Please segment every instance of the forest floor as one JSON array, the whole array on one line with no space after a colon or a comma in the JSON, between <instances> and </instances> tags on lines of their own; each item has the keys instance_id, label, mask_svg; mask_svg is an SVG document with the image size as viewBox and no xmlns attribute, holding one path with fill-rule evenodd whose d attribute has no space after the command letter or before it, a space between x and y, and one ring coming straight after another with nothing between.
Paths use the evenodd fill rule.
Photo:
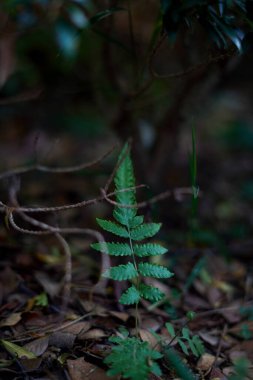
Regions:
<instances>
[{"instance_id":1,"label":"forest floor","mask_svg":"<svg viewBox=\"0 0 253 380\"><path fill-rule=\"evenodd\" d=\"M252 153L236 151L232 148L219 155L219 163L209 162L204 152L200 158L199 178L201 192L197 222L191 220L191 199L165 200L144 211L147 218L164 223L158 241L168 247L169 251L163 261L175 275L170 280L155 283L167 295L163 301L153 305L146 301L140 304L140 337L152 346L157 346L157 339L151 331L152 330L169 344L172 338L165 324L171 322L178 336L171 343L199 379L231 380L234 371L246 371L245 379L253 379L253 242L251 233L253 188L249 169L252 165ZM112 344L107 340L123 326L133 333L135 321L133 308L120 305L117 300L121 290L120 286L100 279L104 259L90 248L93 238L84 232L72 236L64 235L71 252L71 257L54 233L49 236L26 234L31 227L19 214L14 221L21 229L13 228L7 220L12 209L8 207L2 215L0 231L0 379L78 380L107 380L106 367L103 361L110 351ZM29 207L65 205L100 196L99 188L105 184L110 173L115 156L111 160L86 170L82 173L46 174L33 171L21 175L21 190L16 176L10 180L2 179L1 201L8 204L17 190L20 205ZM35 213L35 219L62 228L96 228L95 217L110 217L113 208L105 202L96 202L93 206L50 213ZM205 347L202 353L194 352L185 340L187 352L183 352L178 340L185 326L190 330L190 336L198 335ZM163 376L150 375L152 379L177 379L166 360L160 359ZM61 162L72 164L70 158L76 149L64 139L61 143L64 158ZM3 141L2 151L15 152L16 162L23 153L10 141ZM10 158L4 156L8 169L19 167L10 153ZM193 310L197 315L189 322L186 314ZM178 168L171 171L172 178ZM105 151L104 147L100 144L101 153Z\"/></svg>"}]
</instances>

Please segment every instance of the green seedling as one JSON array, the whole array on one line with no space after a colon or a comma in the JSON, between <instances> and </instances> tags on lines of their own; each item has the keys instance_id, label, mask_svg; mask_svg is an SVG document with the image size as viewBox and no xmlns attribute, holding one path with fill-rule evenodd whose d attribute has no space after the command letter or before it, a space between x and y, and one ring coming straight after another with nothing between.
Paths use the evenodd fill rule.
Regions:
<instances>
[{"instance_id":1,"label":"green seedling","mask_svg":"<svg viewBox=\"0 0 253 380\"><path fill-rule=\"evenodd\" d=\"M150 348L149 344L135 337L129 337L126 330L118 336L110 338L110 341L115 344L112 349L111 354L105 359L105 363L111 367L107 374L113 376L121 374L123 378L129 378L135 380L140 380L147 379L150 372L160 377L161 373L160 368L156 361L164 356L159 352Z\"/></svg>"},{"instance_id":2,"label":"green seedling","mask_svg":"<svg viewBox=\"0 0 253 380\"><path fill-rule=\"evenodd\" d=\"M180 347L184 354L188 356L190 352L196 357L198 357L202 355L205 351L204 345L198 335L192 335L188 327L183 327L180 333L176 333L172 324L170 323L166 323L166 327L173 341L174 339Z\"/></svg>"}]
</instances>

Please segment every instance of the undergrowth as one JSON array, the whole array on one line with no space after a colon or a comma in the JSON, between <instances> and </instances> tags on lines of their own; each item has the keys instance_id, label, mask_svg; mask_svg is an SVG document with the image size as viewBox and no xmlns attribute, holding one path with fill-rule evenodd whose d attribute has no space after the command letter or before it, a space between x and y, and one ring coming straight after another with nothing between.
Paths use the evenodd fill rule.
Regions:
<instances>
[{"instance_id":1,"label":"undergrowth","mask_svg":"<svg viewBox=\"0 0 253 380\"><path fill-rule=\"evenodd\" d=\"M163 357L174 372L183 379L187 380L196 379L191 371L182 361L176 351L167 347L163 353L156 350L139 338L139 321L138 308L139 302L143 299L153 302L161 300L164 296L160 289L148 283L148 278L168 279L174 275L164 266L151 263L147 260L153 256L165 254L168 250L161 245L145 241L156 235L161 227L161 223L144 223L144 216L137 214L136 187L132 162L129 152L129 146L127 143L120 154L114 179L116 198L115 206L113 212L114 221L101 219L96 220L101 228L121 239L120 241L94 243L91 247L103 254L128 258L129 262L110 267L102 275L115 281L129 281L131 285L120 295L119 302L124 305L136 305L136 335L131 337L125 329L118 332L116 337L111 337L110 340L113 344L111 352L105 359L105 363L110 367L107 375L117 375L134 380L146 380L151 372L160 377L161 369L157 361ZM187 328L179 340L186 353L189 346L192 353L198 355L200 350L200 342L195 338L190 338ZM183 340L187 340L187 345L183 346Z\"/></svg>"}]
</instances>

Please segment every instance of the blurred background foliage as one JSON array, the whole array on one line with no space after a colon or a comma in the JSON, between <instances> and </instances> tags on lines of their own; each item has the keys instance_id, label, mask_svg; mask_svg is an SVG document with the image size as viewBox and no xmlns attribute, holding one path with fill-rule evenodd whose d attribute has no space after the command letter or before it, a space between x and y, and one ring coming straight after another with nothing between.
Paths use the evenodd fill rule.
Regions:
<instances>
[{"instance_id":1,"label":"blurred background foliage","mask_svg":"<svg viewBox=\"0 0 253 380\"><path fill-rule=\"evenodd\" d=\"M222 246L211 226L215 223L218 230L228 239L230 235L243 237L248 234L253 222L245 210L253 198L252 180L249 175L252 162L253 138L252 120L253 4L250 0L129 0L2 0L0 11L0 107L2 169L34 159L34 138L38 134L43 153L39 158L46 156L47 149L51 150L51 160L64 164L79 160L85 154L89 157L105 150L114 143L132 137L138 181L150 184L156 193L168 187L189 186L189 153L191 145L191 127L196 126L198 158L198 176L201 188L207 196L201 206L201 215L207 228L200 232L192 231L190 239L198 239L199 244L212 244ZM171 228L190 226L181 215L189 215L190 201L179 206L168 200L168 207L161 211ZM61 156L48 142L60 137L63 152ZM172 229L170 239L181 240L181 235Z\"/></svg>"}]
</instances>

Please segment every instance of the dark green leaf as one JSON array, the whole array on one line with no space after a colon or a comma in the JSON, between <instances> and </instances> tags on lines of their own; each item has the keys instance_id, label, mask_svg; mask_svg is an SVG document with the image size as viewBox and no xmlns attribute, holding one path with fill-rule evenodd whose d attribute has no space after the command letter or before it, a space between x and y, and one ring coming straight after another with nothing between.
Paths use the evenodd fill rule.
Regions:
<instances>
[{"instance_id":1,"label":"dark green leaf","mask_svg":"<svg viewBox=\"0 0 253 380\"><path fill-rule=\"evenodd\" d=\"M111 278L111 279L119 281L127 280L132 279L138 276L138 272L136 270L134 266L130 261L129 263L120 265L113 267L112 267L103 273L103 277Z\"/></svg>"},{"instance_id":2,"label":"dark green leaf","mask_svg":"<svg viewBox=\"0 0 253 380\"><path fill-rule=\"evenodd\" d=\"M152 302L155 302L160 300L164 297L164 293L159 290L159 289L152 286L141 284L139 290L142 297Z\"/></svg>"},{"instance_id":3,"label":"dark green leaf","mask_svg":"<svg viewBox=\"0 0 253 380\"><path fill-rule=\"evenodd\" d=\"M145 223L131 230L131 238L138 241L143 240L143 239L152 237L159 231L161 227L161 223Z\"/></svg>"},{"instance_id":4,"label":"dark green leaf","mask_svg":"<svg viewBox=\"0 0 253 380\"><path fill-rule=\"evenodd\" d=\"M142 257L152 256L157 255L161 255L165 254L168 250L162 246L157 244L149 243L145 244L136 244L133 246L134 252L137 256Z\"/></svg>"},{"instance_id":5,"label":"dark green leaf","mask_svg":"<svg viewBox=\"0 0 253 380\"><path fill-rule=\"evenodd\" d=\"M158 278L169 278L173 276L173 273L172 273L165 267L164 266L147 263L142 263L139 263L138 268L139 272L144 276Z\"/></svg>"},{"instance_id":6,"label":"dark green leaf","mask_svg":"<svg viewBox=\"0 0 253 380\"><path fill-rule=\"evenodd\" d=\"M127 229L111 221L109 221L97 218L97 222L101 228L118 236L128 238L129 236Z\"/></svg>"},{"instance_id":7,"label":"dark green leaf","mask_svg":"<svg viewBox=\"0 0 253 380\"><path fill-rule=\"evenodd\" d=\"M140 299L140 294L136 288L135 286L132 286L126 290L121 296L119 300L120 303L123 304L127 305L134 304L138 303Z\"/></svg>"},{"instance_id":8,"label":"dark green leaf","mask_svg":"<svg viewBox=\"0 0 253 380\"><path fill-rule=\"evenodd\" d=\"M104 253L115 256L128 256L133 254L129 245L125 243L111 243L101 242L99 243L95 243L91 244L91 247L96 250L101 252Z\"/></svg>"}]
</instances>

